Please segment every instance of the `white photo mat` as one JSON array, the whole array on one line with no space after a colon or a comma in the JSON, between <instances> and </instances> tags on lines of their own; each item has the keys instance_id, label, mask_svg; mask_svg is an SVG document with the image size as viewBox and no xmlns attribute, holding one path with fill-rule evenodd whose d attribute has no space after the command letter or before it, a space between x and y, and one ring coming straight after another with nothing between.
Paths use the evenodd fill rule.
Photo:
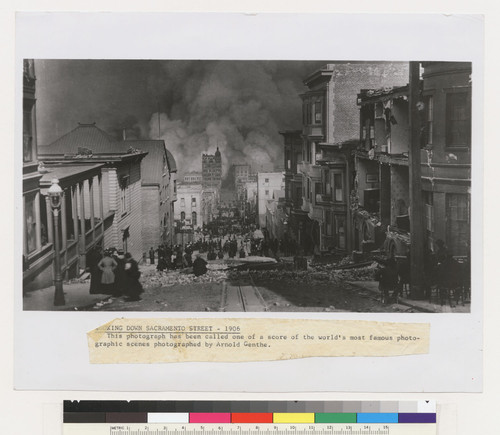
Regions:
<instances>
[{"instance_id":1,"label":"white photo mat","mask_svg":"<svg viewBox=\"0 0 500 435\"><path fill-rule=\"evenodd\" d=\"M431 322L431 345L429 355L370 358L309 358L289 361L246 363L187 363L144 365L89 365L86 332L117 317L236 317L230 313L170 313L22 312L21 261L15 262L15 363L14 387L18 389L150 391L312 392L316 391L425 392L476 392L482 390L482 333L483 311L482 249L483 69L483 19L478 16L413 15L248 14L145 14L19 13L16 22L16 124L15 149L16 251L13 258L21 258L22 220L21 194L22 106L22 59L265 59L288 60L310 59L353 60L438 60L469 61L473 62L473 147L472 218L472 302L470 314L439 314L275 313L243 313L239 317L339 319L414 322Z\"/></svg>"}]
</instances>

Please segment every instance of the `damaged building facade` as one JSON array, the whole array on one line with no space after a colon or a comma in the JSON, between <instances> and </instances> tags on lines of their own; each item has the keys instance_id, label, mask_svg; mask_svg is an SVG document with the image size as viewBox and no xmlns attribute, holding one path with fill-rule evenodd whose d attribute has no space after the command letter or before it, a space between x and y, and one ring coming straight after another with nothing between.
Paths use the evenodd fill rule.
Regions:
<instances>
[{"instance_id":1,"label":"damaged building facade","mask_svg":"<svg viewBox=\"0 0 500 435\"><path fill-rule=\"evenodd\" d=\"M297 166L297 172L302 178L302 199L300 208L295 207L292 213L298 218L296 225L301 248L305 252L318 254L331 252L346 253L353 249L351 237L352 227L350 193L354 175L353 150L358 146L359 126L359 113L356 103L356 99L359 89L386 86L406 83L408 76L408 64L401 62L353 62L328 64L307 77L304 81L307 91L301 95L303 106L302 149L301 161ZM289 183L297 189L298 183Z\"/></svg>"},{"instance_id":2,"label":"damaged building facade","mask_svg":"<svg viewBox=\"0 0 500 435\"><path fill-rule=\"evenodd\" d=\"M382 245L387 238L387 249L393 254L406 255L410 243L408 150L410 138L409 121L408 85L400 87L371 90L363 90L358 96L360 119L360 146L354 151L355 173L353 194L351 194L353 249L364 252L370 251Z\"/></svg>"},{"instance_id":3,"label":"damaged building facade","mask_svg":"<svg viewBox=\"0 0 500 435\"><path fill-rule=\"evenodd\" d=\"M470 237L471 138L471 64L455 62L423 62L422 67L423 71L420 87L419 115L420 161L422 216L414 216L414 219L421 219L423 231L415 231L410 225L410 208L409 155L410 135L408 86L362 90L358 96L360 123L360 145L354 153L355 171L354 188L351 196L353 220L352 242L354 250L367 251L382 247L391 256L408 256L411 240L421 238L427 251L436 251L436 240L443 240L451 253L457 257L469 255Z\"/></svg>"}]
</instances>

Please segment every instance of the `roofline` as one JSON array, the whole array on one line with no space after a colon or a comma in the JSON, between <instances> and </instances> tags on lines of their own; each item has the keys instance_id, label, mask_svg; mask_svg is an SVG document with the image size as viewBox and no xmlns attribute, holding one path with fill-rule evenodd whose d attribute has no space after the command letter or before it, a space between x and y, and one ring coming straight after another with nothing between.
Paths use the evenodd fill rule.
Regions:
<instances>
[{"instance_id":1,"label":"roofline","mask_svg":"<svg viewBox=\"0 0 500 435\"><path fill-rule=\"evenodd\" d=\"M96 125L96 122L90 123L82 123L78 122L78 126L71 130L54 141L46 146L52 146L60 141L67 136L68 136L76 130L81 127L93 127L98 130L103 134L113 143L117 142L119 142L115 139L108 133Z\"/></svg>"},{"instance_id":2,"label":"roofline","mask_svg":"<svg viewBox=\"0 0 500 435\"><path fill-rule=\"evenodd\" d=\"M101 170L104 164L95 164L94 166L78 173L79 174L69 174L63 178L59 178L59 181L62 187L72 186L76 181L88 179L88 175L94 174L97 175ZM48 180L44 181L40 180L39 184L42 189L50 187L52 181ZM48 166L45 168L49 169L53 168L55 169L59 167L65 167L63 166Z\"/></svg>"},{"instance_id":3,"label":"roofline","mask_svg":"<svg viewBox=\"0 0 500 435\"><path fill-rule=\"evenodd\" d=\"M138 152L140 153L126 154L99 154L88 157L77 157L77 155L51 154L38 154L38 160L43 161L59 163L67 163L69 162L74 164L87 163L96 163L119 162L124 162L137 159L142 160L149 152Z\"/></svg>"},{"instance_id":4,"label":"roofline","mask_svg":"<svg viewBox=\"0 0 500 435\"><path fill-rule=\"evenodd\" d=\"M303 80L303 84L306 86L319 79L319 78L331 76L333 72L333 69L328 69L326 63L326 65L315 71L308 76Z\"/></svg>"},{"instance_id":5,"label":"roofline","mask_svg":"<svg viewBox=\"0 0 500 435\"><path fill-rule=\"evenodd\" d=\"M402 97L403 96L409 96L409 84L401 86L394 88L386 93L379 95L375 95L369 96L365 93L371 90L378 91L382 88L365 90L357 94L358 105L362 105L374 102L381 102Z\"/></svg>"}]
</instances>

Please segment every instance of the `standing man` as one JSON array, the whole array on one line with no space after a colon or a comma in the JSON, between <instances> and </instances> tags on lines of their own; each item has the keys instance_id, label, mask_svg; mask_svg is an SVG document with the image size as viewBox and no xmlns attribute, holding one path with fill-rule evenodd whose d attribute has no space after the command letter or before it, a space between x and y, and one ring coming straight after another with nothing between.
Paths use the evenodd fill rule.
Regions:
<instances>
[{"instance_id":1,"label":"standing man","mask_svg":"<svg viewBox=\"0 0 500 435\"><path fill-rule=\"evenodd\" d=\"M155 263L155 251L153 247L151 247L149 251L150 263L152 265L156 264Z\"/></svg>"},{"instance_id":2,"label":"standing man","mask_svg":"<svg viewBox=\"0 0 500 435\"><path fill-rule=\"evenodd\" d=\"M379 289L381 293L382 304L388 304L392 302L398 303L399 288L398 290L398 277L396 263L393 258L388 258L390 259L380 261L380 263L383 267L376 272L375 279L379 281Z\"/></svg>"}]
</instances>

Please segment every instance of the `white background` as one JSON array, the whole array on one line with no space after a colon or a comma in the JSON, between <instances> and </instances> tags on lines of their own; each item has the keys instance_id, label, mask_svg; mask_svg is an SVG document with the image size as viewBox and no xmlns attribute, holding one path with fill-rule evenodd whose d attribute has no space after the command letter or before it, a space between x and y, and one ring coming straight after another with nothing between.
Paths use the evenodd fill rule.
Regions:
<instances>
[{"instance_id":1,"label":"white background","mask_svg":"<svg viewBox=\"0 0 500 435\"><path fill-rule=\"evenodd\" d=\"M82 317L82 313L20 313L16 330L17 345L45 344L32 336L24 335L23 326L44 325L38 329L40 335L51 333L57 340L55 346L45 353L35 350L16 363L19 377L17 384L29 387L34 385L67 388L78 384L87 388L124 389L146 389L197 390L203 377L206 390L216 391L222 389L241 391L248 385L255 391L383 390L408 391L478 390L478 382L471 379L480 377L481 343L477 341L482 301L476 291L472 315L432 315L432 337L431 358L436 358L435 365L419 357L364 359L315 359L276 363L258 363L245 366L181 364L148 367L123 366L124 373L118 375L116 368L89 368L86 361L84 332L112 318L111 312ZM166 32L161 23L145 28L152 39L164 41L161 47L144 40L145 35L133 26L129 32L112 32L106 42L88 43L102 30L93 23L66 22L69 37L57 40L55 32L39 32L25 48L36 48L36 52L24 51L21 57L133 57L153 58L196 57L188 53L203 52L198 57L212 58L353 59L424 60L439 59L472 60L471 56L481 55L477 39L459 30L469 26L471 18L456 27L457 17L444 19L440 35L435 35L427 16L425 23L411 27L403 15L395 22L383 24L383 17L364 17L365 24L355 25L346 18L332 25L329 31L316 33L318 29L324 29L331 17L286 18L284 29L277 33L277 23L265 26L267 32L247 33L245 51L241 51L237 34L253 16L239 16L241 20L230 35L220 24L209 31L210 38L219 42L208 44L206 34L193 39L197 26L180 26L175 33L177 41L160 39ZM494 249L496 241L491 236L485 239L486 253L483 263L488 271L485 292L485 350L484 393L468 394L293 394L204 394L49 392L13 391L12 364L13 322L12 317L14 278L14 262L11 248L2 253L6 277L3 310L4 363L2 391L2 413L8 409L10 433L42 433L42 427L57 435L59 404L61 399L187 399L226 400L239 398L273 400L406 400L420 398L436 399L444 405L441 433L496 432L486 417L499 397L494 384L499 382L495 361L496 352L497 304ZM7 203L14 204L13 184L14 138L14 9L34 9L34 4L19 2L0 16L5 49L2 88L6 108L0 121L7 165L4 191ZM494 224L497 179L494 157L491 147L496 139L488 129L490 119L495 125L496 106L491 97L496 94L493 59L487 57L486 95L485 176L485 223ZM13 246L12 216L5 213L2 238L5 247ZM477 247L482 228L480 219L473 223L473 242ZM272 11L279 8L269 1L260 6L254 1L251 9ZM486 24L495 27L495 11L485 5L482 10L487 11ZM424 315L401 316L396 320L421 321L430 319ZM465 9L455 2L449 12L482 12L478 9ZM287 9L311 12L310 5L292 4ZM490 57L496 54L492 34L488 39ZM474 98L481 97L477 84L481 79L474 77ZM395 320L394 315L370 316L377 320ZM476 279L481 277L481 264L476 261L474 273ZM135 8L134 3L121 1L120 8ZM134 40L134 44L123 44L124 33ZM111 10L113 5L100 2L100 10ZM45 7L36 6L40 11L58 7L55 2ZM16 290L16 311L19 307L20 286ZM76 55L79 47L87 52L86 56ZM106 56L99 56L98 48L108 50ZM89 5L82 5L74 10L89 10ZM481 194L476 191L472 199L477 202ZM316 11L334 9L322 7L318 4ZM112 17L115 25L125 24ZM356 318L353 314L336 318ZM474 159L481 157L475 148ZM426 7L419 12L436 10ZM326 56L325 47L333 53ZM410 28L412 35L403 36ZM480 119L475 111L473 120ZM326 24L316 27L323 19ZM476 169L482 165L476 160Z\"/></svg>"}]
</instances>

